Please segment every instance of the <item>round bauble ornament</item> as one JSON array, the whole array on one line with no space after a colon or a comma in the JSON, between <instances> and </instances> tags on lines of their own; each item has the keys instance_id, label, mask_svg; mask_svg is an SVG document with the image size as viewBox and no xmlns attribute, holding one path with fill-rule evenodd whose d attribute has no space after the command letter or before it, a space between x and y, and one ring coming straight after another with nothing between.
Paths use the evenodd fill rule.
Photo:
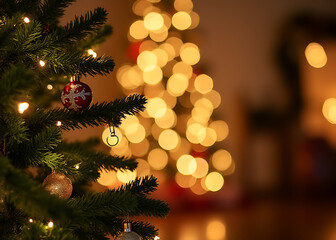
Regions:
<instances>
[{"instance_id":1,"label":"round bauble ornament","mask_svg":"<svg viewBox=\"0 0 336 240\"><path fill-rule=\"evenodd\" d=\"M79 77L77 76L73 78L75 79L75 80L67 84L64 88L61 95L61 100L63 104L67 109L77 111L86 109L90 104L92 99L92 92L90 88L87 84L84 83L79 81Z\"/></svg>"},{"instance_id":2,"label":"round bauble ornament","mask_svg":"<svg viewBox=\"0 0 336 240\"><path fill-rule=\"evenodd\" d=\"M68 199L71 195L73 188L71 180L67 177L64 174L60 173L53 172L45 178L42 184L45 188L51 194L56 195L61 198L66 199Z\"/></svg>"},{"instance_id":3,"label":"round bauble ornament","mask_svg":"<svg viewBox=\"0 0 336 240\"><path fill-rule=\"evenodd\" d=\"M132 231L131 230L131 224L129 222L125 222L127 223L124 223L124 232L119 235L116 239L117 240L142 240L142 238L136 233Z\"/></svg>"}]
</instances>

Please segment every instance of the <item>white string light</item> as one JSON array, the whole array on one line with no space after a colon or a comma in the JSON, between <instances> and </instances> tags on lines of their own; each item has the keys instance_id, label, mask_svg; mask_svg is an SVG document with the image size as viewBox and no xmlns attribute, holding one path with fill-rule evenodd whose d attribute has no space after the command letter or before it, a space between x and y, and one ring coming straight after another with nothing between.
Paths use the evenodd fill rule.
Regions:
<instances>
[{"instance_id":1,"label":"white string light","mask_svg":"<svg viewBox=\"0 0 336 240\"><path fill-rule=\"evenodd\" d=\"M31 20L27 17L23 17L25 18L23 19L25 23L29 23L30 21Z\"/></svg>"}]
</instances>

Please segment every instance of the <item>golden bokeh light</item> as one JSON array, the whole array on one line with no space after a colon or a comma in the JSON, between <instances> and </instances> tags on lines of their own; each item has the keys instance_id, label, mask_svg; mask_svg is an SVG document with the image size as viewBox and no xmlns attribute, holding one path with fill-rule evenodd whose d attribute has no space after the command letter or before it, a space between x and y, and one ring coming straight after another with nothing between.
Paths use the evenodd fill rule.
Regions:
<instances>
[{"instance_id":1,"label":"golden bokeh light","mask_svg":"<svg viewBox=\"0 0 336 240\"><path fill-rule=\"evenodd\" d=\"M148 162L143 159L136 159L138 163L136 170L136 173L137 177L142 177L150 174L150 167L148 163Z\"/></svg>"},{"instance_id":2,"label":"golden bokeh light","mask_svg":"<svg viewBox=\"0 0 336 240\"><path fill-rule=\"evenodd\" d=\"M144 18L144 24L145 28L149 30L150 31L154 31L158 30L164 26L164 20L161 14L159 13L153 12L149 12Z\"/></svg>"},{"instance_id":3,"label":"golden bokeh light","mask_svg":"<svg viewBox=\"0 0 336 240\"><path fill-rule=\"evenodd\" d=\"M127 183L131 181L134 181L136 177L136 171L131 172L130 170L120 171L119 169L116 174L118 180L123 183Z\"/></svg>"},{"instance_id":4,"label":"golden bokeh light","mask_svg":"<svg viewBox=\"0 0 336 240\"><path fill-rule=\"evenodd\" d=\"M154 69L156 67L157 63L157 58L155 54L150 51L142 51L137 58L137 63L139 67L142 71L150 71Z\"/></svg>"},{"instance_id":5,"label":"golden bokeh light","mask_svg":"<svg viewBox=\"0 0 336 240\"><path fill-rule=\"evenodd\" d=\"M202 178L206 176L208 172L209 168L209 164L208 163L205 159L198 157L195 158L197 165L197 167L195 171L192 175L193 177L198 178Z\"/></svg>"},{"instance_id":6,"label":"golden bokeh light","mask_svg":"<svg viewBox=\"0 0 336 240\"><path fill-rule=\"evenodd\" d=\"M168 30L166 26L164 24L163 27L160 29L156 31L151 31L149 34L150 37L153 41L158 42L163 42L168 36Z\"/></svg>"},{"instance_id":7,"label":"golden bokeh light","mask_svg":"<svg viewBox=\"0 0 336 240\"><path fill-rule=\"evenodd\" d=\"M147 107L146 111L148 112L149 116L151 116L153 118L160 118L164 116L167 110L167 106L165 102L162 98L156 97L154 98L149 99L146 107Z\"/></svg>"},{"instance_id":8,"label":"golden bokeh light","mask_svg":"<svg viewBox=\"0 0 336 240\"><path fill-rule=\"evenodd\" d=\"M134 143L139 143L144 140L144 139L146 136L146 131L144 127L140 124L136 124L136 123L128 126L125 130L125 135L129 141L129 142Z\"/></svg>"},{"instance_id":9,"label":"golden bokeh light","mask_svg":"<svg viewBox=\"0 0 336 240\"><path fill-rule=\"evenodd\" d=\"M139 50L140 53L144 51L152 51L158 47L158 44L155 42L151 40L147 40L143 41L140 45Z\"/></svg>"},{"instance_id":10,"label":"golden bokeh light","mask_svg":"<svg viewBox=\"0 0 336 240\"><path fill-rule=\"evenodd\" d=\"M178 172L175 175L175 180L178 185L183 188L189 188L193 186L196 182L196 178L192 177L194 176L188 175L184 175Z\"/></svg>"},{"instance_id":11,"label":"golden bokeh light","mask_svg":"<svg viewBox=\"0 0 336 240\"><path fill-rule=\"evenodd\" d=\"M187 12L184 11L180 11L176 13L172 16L172 24L176 29L181 30L185 30L187 29L191 26L192 20L190 16Z\"/></svg>"},{"instance_id":12,"label":"golden bokeh light","mask_svg":"<svg viewBox=\"0 0 336 240\"><path fill-rule=\"evenodd\" d=\"M228 169L231 166L232 162L232 157L230 153L227 150L221 149L219 150L218 150L213 154L211 159L212 161L213 166L219 171L224 171Z\"/></svg>"},{"instance_id":13,"label":"golden bokeh light","mask_svg":"<svg viewBox=\"0 0 336 240\"><path fill-rule=\"evenodd\" d=\"M172 109L168 108L164 116L160 118L155 118L155 123L161 128L165 129L169 128L173 128L175 126L177 119L177 117L175 113Z\"/></svg>"},{"instance_id":14,"label":"golden bokeh light","mask_svg":"<svg viewBox=\"0 0 336 240\"><path fill-rule=\"evenodd\" d=\"M143 79L145 83L151 85L155 85L159 83L162 79L163 77L163 73L160 67L156 66L155 67L155 68L149 71L147 70L143 71Z\"/></svg>"},{"instance_id":15,"label":"golden bokeh light","mask_svg":"<svg viewBox=\"0 0 336 240\"><path fill-rule=\"evenodd\" d=\"M187 127L186 136L189 141L196 144L201 142L205 139L206 135L206 128L199 123L192 123Z\"/></svg>"},{"instance_id":16,"label":"golden bokeh light","mask_svg":"<svg viewBox=\"0 0 336 240\"><path fill-rule=\"evenodd\" d=\"M189 13L190 16L192 21L191 26L190 25L189 29L193 29L197 27L198 26L200 21L200 17L199 16L196 12L193 11Z\"/></svg>"},{"instance_id":17,"label":"golden bokeh light","mask_svg":"<svg viewBox=\"0 0 336 240\"><path fill-rule=\"evenodd\" d=\"M97 180L98 183L104 186L109 186L115 183L116 179L117 181L116 173L115 171L101 170L99 172L100 176Z\"/></svg>"},{"instance_id":18,"label":"golden bokeh light","mask_svg":"<svg viewBox=\"0 0 336 240\"><path fill-rule=\"evenodd\" d=\"M180 38L172 36L173 37L169 37L166 41L166 43L170 44L174 49L175 58L176 57L177 57L183 44L183 42Z\"/></svg>"},{"instance_id":19,"label":"golden bokeh light","mask_svg":"<svg viewBox=\"0 0 336 240\"><path fill-rule=\"evenodd\" d=\"M219 107L221 103L221 97L219 93L215 90L211 90L211 91L205 94L204 93L204 97L211 101L213 105L214 110L215 109Z\"/></svg>"},{"instance_id":20,"label":"golden bokeh light","mask_svg":"<svg viewBox=\"0 0 336 240\"><path fill-rule=\"evenodd\" d=\"M117 74L117 79L120 84L125 88L131 90L136 88L142 85L143 84L142 73L140 69L136 66L130 66L126 65L124 68L120 68L120 69Z\"/></svg>"},{"instance_id":21,"label":"golden bokeh light","mask_svg":"<svg viewBox=\"0 0 336 240\"><path fill-rule=\"evenodd\" d=\"M175 0L174 3L174 7L176 11L184 11L188 12L192 10L193 8L193 2L190 0Z\"/></svg>"},{"instance_id":22,"label":"golden bokeh light","mask_svg":"<svg viewBox=\"0 0 336 240\"><path fill-rule=\"evenodd\" d=\"M169 29L171 26L171 15L165 12L166 13L163 13L161 14L164 20L164 24L167 29Z\"/></svg>"},{"instance_id":23,"label":"golden bokeh light","mask_svg":"<svg viewBox=\"0 0 336 240\"><path fill-rule=\"evenodd\" d=\"M177 100L178 99L174 96L173 96L166 91L164 91L162 95L162 99L166 102L167 106L172 109L176 106Z\"/></svg>"},{"instance_id":24,"label":"golden bokeh light","mask_svg":"<svg viewBox=\"0 0 336 240\"><path fill-rule=\"evenodd\" d=\"M139 21L135 21L130 27L129 32L131 37L138 40L146 38L148 36L149 32L144 26L144 22L141 20L137 20Z\"/></svg>"},{"instance_id":25,"label":"golden bokeh light","mask_svg":"<svg viewBox=\"0 0 336 240\"><path fill-rule=\"evenodd\" d=\"M195 44L191 43L184 43L180 50L180 56L183 62L184 62L189 65L194 65L199 62L200 58L200 54L199 49Z\"/></svg>"},{"instance_id":26,"label":"golden bokeh light","mask_svg":"<svg viewBox=\"0 0 336 240\"><path fill-rule=\"evenodd\" d=\"M146 11L146 9L148 9L152 7L152 4L146 0L138 0L136 1L135 1L132 7L133 12L137 15L139 16L143 16Z\"/></svg>"},{"instance_id":27,"label":"golden bokeh light","mask_svg":"<svg viewBox=\"0 0 336 240\"><path fill-rule=\"evenodd\" d=\"M207 125L208 122L210 118L212 112L204 108L198 107L194 107L192 111L192 119L191 119L187 122L189 122L188 126L189 125L196 122L200 123L202 125Z\"/></svg>"},{"instance_id":28,"label":"golden bokeh light","mask_svg":"<svg viewBox=\"0 0 336 240\"><path fill-rule=\"evenodd\" d=\"M205 74L201 74L197 76L194 83L194 86L197 91L203 94L209 93L213 88L213 82L212 78Z\"/></svg>"},{"instance_id":29,"label":"golden bokeh light","mask_svg":"<svg viewBox=\"0 0 336 240\"><path fill-rule=\"evenodd\" d=\"M119 128L125 131L129 125L134 124L138 124L139 122L139 120L137 116L135 115L128 115L124 120L123 118L121 125L120 124ZM119 129L114 129L117 130Z\"/></svg>"},{"instance_id":30,"label":"golden bokeh light","mask_svg":"<svg viewBox=\"0 0 336 240\"><path fill-rule=\"evenodd\" d=\"M209 147L215 144L217 139L217 135L215 130L211 128L206 128L206 135L203 141L200 142L200 144L206 147Z\"/></svg>"},{"instance_id":31,"label":"golden bokeh light","mask_svg":"<svg viewBox=\"0 0 336 240\"><path fill-rule=\"evenodd\" d=\"M168 162L168 154L163 149L159 148L154 148L156 149L151 150L148 155L148 163L152 169L157 170L161 170L165 168L167 166Z\"/></svg>"},{"instance_id":32,"label":"golden bokeh light","mask_svg":"<svg viewBox=\"0 0 336 240\"><path fill-rule=\"evenodd\" d=\"M159 48L164 50L167 53L168 57L168 61L170 61L174 59L175 57L176 52L175 51L174 47L170 44L166 42L162 44L159 47Z\"/></svg>"},{"instance_id":33,"label":"golden bokeh light","mask_svg":"<svg viewBox=\"0 0 336 240\"><path fill-rule=\"evenodd\" d=\"M177 74L174 74L168 79L167 84L167 91L173 96L179 96L183 95L187 88L189 83L188 79L185 75L180 73L175 73Z\"/></svg>"},{"instance_id":34,"label":"golden bokeh light","mask_svg":"<svg viewBox=\"0 0 336 240\"><path fill-rule=\"evenodd\" d=\"M197 108L201 108L205 110L211 114L212 113L214 108L212 102L206 98L203 98L205 97L199 99L194 103L194 107Z\"/></svg>"},{"instance_id":35,"label":"golden bokeh light","mask_svg":"<svg viewBox=\"0 0 336 240\"><path fill-rule=\"evenodd\" d=\"M327 57L326 53L324 49L319 43L313 42L311 43L309 43L305 50L305 55L308 63L313 67L317 68L321 68L326 65L327 61Z\"/></svg>"},{"instance_id":36,"label":"golden bokeh light","mask_svg":"<svg viewBox=\"0 0 336 240\"><path fill-rule=\"evenodd\" d=\"M324 116L327 120L329 122L333 124L336 124L336 98L327 98L324 103L322 108L322 112Z\"/></svg>"},{"instance_id":37,"label":"golden bokeh light","mask_svg":"<svg viewBox=\"0 0 336 240\"><path fill-rule=\"evenodd\" d=\"M149 99L154 98L161 98L161 95L162 97L165 90L165 86L164 88L162 81L155 85L151 85L147 84L144 86L143 92L145 96Z\"/></svg>"},{"instance_id":38,"label":"golden bokeh light","mask_svg":"<svg viewBox=\"0 0 336 240\"><path fill-rule=\"evenodd\" d=\"M183 62L177 62L174 66L172 70L173 74L175 74L180 73L184 75L188 78L192 78L191 77L193 73L193 68L189 65Z\"/></svg>"},{"instance_id":39,"label":"golden bokeh light","mask_svg":"<svg viewBox=\"0 0 336 240\"><path fill-rule=\"evenodd\" d=\"M217 137L217 142L222 141L227 138L227 137L229 133L229 129L228 125L225 121L221 120L218 120L214 121L209 124L209 128L215 129Z\"/></svg>"},{"instance_id":40,"label":"golden bokeh light","mask_svg":"<svg viewBox=\"0 0 336 240\"><path fill-rule=\"evenodd\" d=\"M157 48L153 50L152 49L152 53L154 53L156 55L157 59L157 65L162 68L163 67L167 64L168 60L168 55L166 51L162 49L158 48Z\"/></svg>"},{"instance_id":41,"label":"golden bokeh light","mask_svg":"<svg viewBox=\"0 0 336 240\"><path fill-rule=\"evenodd\" d=\"M224 224L221 221L217 220L213 220L208 223L206 227L206 236L208 240L222 240L226 238L226 228Z\"/></svg>"},{"instance_id":42,"label":"golden bokeh light","mask_svg":"<svg viewBox=\"0 0 336 240\"><path fill-rule=\"evenodd\" d=\"M130 143L130 148L132 152L132 156L133 155L137 157L141 157L147 154L148 151L150 146L149 141L145 138L144 140L139 143Z\"/></svg>"},{"instance_id":43,"label":"golden bokeh light","mask_svg":"<svg viewBox=\"0 0 336 240\"><path fill-rule=\"evenodd\" d=\"M208 192L208 191L203 188L201 184L201 180L196 180L196 182L190 189L194 194L199 195L203 195Z\"/></svg>"},{"instance_id":44,"label":"golden bokeh light","mask_svg":"<svg viewBox=\"0 0 336 240\"><path fill-rule=\"evenodd\" d=\"M27 17L24 17L23 21L26 23L29 23L30 21L31 20Z\"/></svg>"},{"instance_id":45,"label":"golden bokeh light","mask_svg":"<svg viewBox=\"0 0 336 240\"><path fill-rule=\"evenodd\" d=\"M181 174L186 175L191 175L196 171L197 167L197 163L195 159L195 158L188 154L187 154L180 156L177 161L176 164L177 169Z\"/></svg>"},{"instance_id":46,"label":"golden bokeh light","mask_svg":"<svg viewBox=\"0 0 336 240\"><path fill-rule=\"evenodd\" d=\"M159 146L166 150L170 150L174 149L179 145L180 141L180 137L177 132L171 129L164 129L160 134L158 140Z\"/></svg>"},{"instance_id":47,"label":"golden bokeh light","mask_svg":"<svg viewBox=\"0 0 336 240\"><path fill-rule=\"evenodd\" d=\"M224 179L222 175L220 173L216 172L212 172L208 174L205 179L205 185L208 190L214 192L218 191L223 187L224 183Z\"/></svg>"},{"instance_id":48,"label":"golden bokeh light","mask_svg":"<svg viewBox=\"0 0 336 240\"><path fill-rule=\"evenodd\" d=\"M22 114L29 108L29 103L27 102L22 102L18 104L18 112Z\"/></svg>"},{"instance_id":49,"label":"golden bokeh light","mask_svg":"<svg viewBox=\"0 0 336 240\"><path fill-rule=\"evenodd\" d=\"M187 154L191 151L191 145L189 141L182 137L180 141L180 143L178 147L174 149L169 152L172 159L176 160L181 156Z\"/></svg>"}]
</instances>

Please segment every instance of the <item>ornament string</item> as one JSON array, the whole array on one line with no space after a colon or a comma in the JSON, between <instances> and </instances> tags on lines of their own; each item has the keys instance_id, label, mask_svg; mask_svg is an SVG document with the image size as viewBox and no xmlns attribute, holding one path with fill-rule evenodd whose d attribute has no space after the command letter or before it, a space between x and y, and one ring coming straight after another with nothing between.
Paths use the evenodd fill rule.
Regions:
<instances>
[{"instance_id":1,"label":"ornament string","mask_svg":"<svg viewBox=\"0 0 336 240\"><path fill-rule=\"evenodd\" d=\"M111 127L111 125L108 125L110 132L110 137L109 135L106 139L106 143L110 146L116 146L119 142L119 137L116 135L114 126Z\"/></svg>"}]
</instances>

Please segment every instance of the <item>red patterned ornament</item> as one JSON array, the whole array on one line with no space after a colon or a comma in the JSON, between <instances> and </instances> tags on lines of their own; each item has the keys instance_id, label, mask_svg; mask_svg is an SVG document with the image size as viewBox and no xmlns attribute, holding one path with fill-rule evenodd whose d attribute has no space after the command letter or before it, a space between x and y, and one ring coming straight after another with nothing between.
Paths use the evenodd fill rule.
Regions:
<instances>
[{"instance_id":1,"label":"red patterned ornament","mask_svg":"<svg viewBox=\"0 0 336 240\"><path fill-rule=\"evenodd\" d=\"M79 81L79 79L78 75L75 75L74 79L76 80L67 84L62 91L61 100L63 104L67 109L77 111L86 109L90 104L92 99L92 92L90 88L87 84L84 83Z\"/></svg>"}]
</instances>

